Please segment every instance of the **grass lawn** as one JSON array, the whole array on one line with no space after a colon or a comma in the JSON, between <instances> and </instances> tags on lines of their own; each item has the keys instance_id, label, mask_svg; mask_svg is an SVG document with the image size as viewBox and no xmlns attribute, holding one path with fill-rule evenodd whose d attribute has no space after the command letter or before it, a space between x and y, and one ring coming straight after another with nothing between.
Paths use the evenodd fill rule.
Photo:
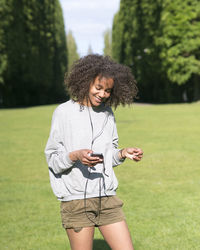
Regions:
<instances>
[{"instance_id":1,"label":"grass lawn","mask_svg":"<svg viewBox=\"0 0 200 250\"><path fill-rule=\"evenodd\" d=\"M136 250L183 250L200 249L200 140L200 103L192 104L160 105L135 105L130 108L120 108L115 112L118 129L120 147L131 146L141 147L144 151L144 159L139 163L126 160L124 164L114 169L119 181L118 195L124 202L124 210ZM47 166L43 151L48 137L52 113L57 105L50 105L31 108L0 110L0 165L1 172L0 183L1 195L0 199L1 203L0 211L1 219L0 233L1 237L0 248L9 250L20 249L63 250L70 249L68 240L60 222L59 205L50 188ZM96 228L94 245L94 249L109 249L104 242L98 230Z\"/></svg>"}]
</instances>

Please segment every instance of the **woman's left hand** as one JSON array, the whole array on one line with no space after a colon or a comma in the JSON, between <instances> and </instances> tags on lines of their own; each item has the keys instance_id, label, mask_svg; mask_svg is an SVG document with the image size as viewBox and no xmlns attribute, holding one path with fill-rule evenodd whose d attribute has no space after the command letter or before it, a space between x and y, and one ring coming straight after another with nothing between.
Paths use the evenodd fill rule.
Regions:
<instances>
[{"instance_id":1,"label":"woman's left hand","mask_svg":"<svg viewBox=\"0 0 200 250\"><path fill-rule=\"evenodd\" d=\"M128 158L137 162L141 160L143 156L143 151L139 148L125 148L123 149L122 149L121 153L121 157L124 158Z\"/></svg>"}]
</instances>

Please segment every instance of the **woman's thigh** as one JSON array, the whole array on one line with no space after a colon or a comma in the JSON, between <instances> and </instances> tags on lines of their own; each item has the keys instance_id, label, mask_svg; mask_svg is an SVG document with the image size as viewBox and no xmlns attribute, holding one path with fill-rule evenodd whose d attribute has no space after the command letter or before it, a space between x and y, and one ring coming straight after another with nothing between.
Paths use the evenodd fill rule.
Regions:
<instances>
[{"instance_id":1,"label":"woman's thigh","mask_svg":"<svg viewBox=\"0 0 200 250\"><path fill-rule=\"evenodd\" d=\"M94 227L85 227L80 230L82 231L76 232L73 230L75 229L66 229L67 234L70 242L71 248L73 250L92 250L93 241L94 235Z\"/></svg>"},{"instance_id":2,"label":"woman's thigh","mask_svg":"<svg viewBox=\"0 0 200 250\"><path fill-rule=\"evenodd\" d=\"M111 224L102 226L99 226L99 229L102 234L104 238L107 242L111 248L113 250L122 250L120 249L127 250L133 250L133 244L131 238L126 221L122 221Z\"/></svg>"}]
</instances>

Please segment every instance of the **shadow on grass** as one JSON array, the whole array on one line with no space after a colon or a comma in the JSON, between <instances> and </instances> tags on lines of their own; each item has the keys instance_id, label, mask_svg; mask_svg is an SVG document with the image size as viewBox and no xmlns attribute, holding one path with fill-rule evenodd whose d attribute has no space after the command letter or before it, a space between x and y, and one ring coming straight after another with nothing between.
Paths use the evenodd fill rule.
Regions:
<instances>
[{"instance_id":1,"label":"shadow on grass","mask_svg":"<svg viewBox=\"0 0 200 250\"><path fill-rule=\"evenodd\" d=\"M105 241L100 239L94 239L93 244L93 250L111 250L111 249Z\"/></svg>"}]
</instances>

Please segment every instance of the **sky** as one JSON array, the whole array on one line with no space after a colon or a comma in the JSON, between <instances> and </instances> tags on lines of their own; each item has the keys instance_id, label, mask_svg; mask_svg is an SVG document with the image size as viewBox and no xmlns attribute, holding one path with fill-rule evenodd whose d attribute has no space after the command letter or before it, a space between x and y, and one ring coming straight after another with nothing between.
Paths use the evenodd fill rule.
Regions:
<instances>
[{"instance_id":1,"label":"sky","mask_svg":"<svg viewBox=\"0 0 200 250\"><path fill-rule=\"evenodd\" d=\"M89 46L91 46L93 53L103 54L104 43L104 39L103 34L108 28L112 28L113 17L119 8L120 0L59 0L62 8L65 26L66 33L71 30L75 39L77 45L77 49L80 56L83 56L87 54Z\"/></svg>"}]
</instances>

